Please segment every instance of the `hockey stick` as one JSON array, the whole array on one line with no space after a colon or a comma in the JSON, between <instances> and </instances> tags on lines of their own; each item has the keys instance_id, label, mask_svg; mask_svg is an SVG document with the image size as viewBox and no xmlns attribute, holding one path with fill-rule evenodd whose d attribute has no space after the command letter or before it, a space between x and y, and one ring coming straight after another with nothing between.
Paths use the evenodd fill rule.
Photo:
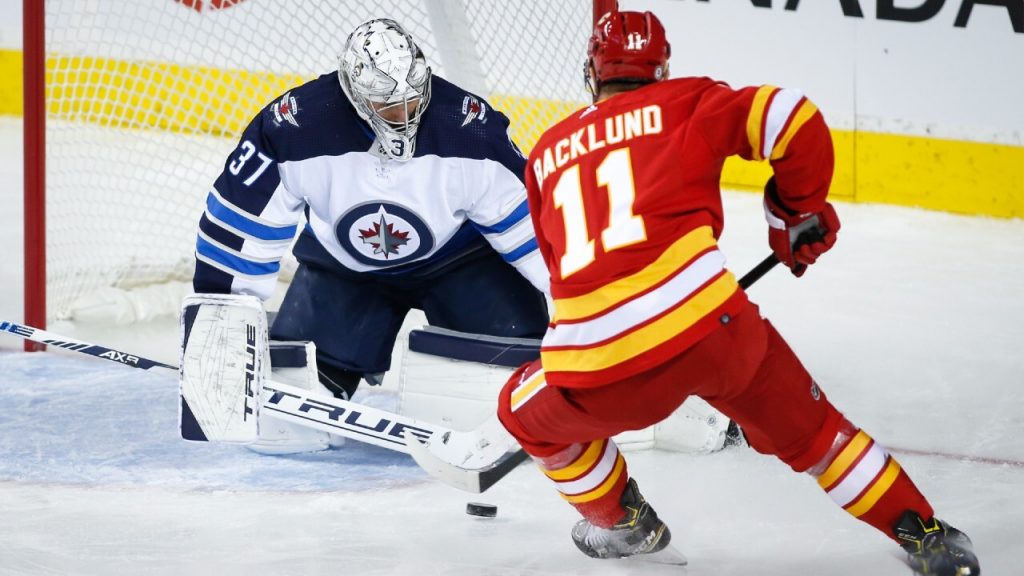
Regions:
<instances>
[{"instance_id":1,"label":"hockey stick","mask_svg":"<svg viewBox=\"0 0 1024 576\"><path fill-rule=\"evenodd\" d=\"M434 477L451 486L468 492L481 493L505 476L528 456L496 419L492 419L476 430L441 435L425 444L419 441L411 441L408 446L408 452L421 467ZM765 258L738 281L740 288L747 289L779 263L774 253ZM502 453L503 446L508 448Z\"/></svg>"},{"instance_id":2,"label":"hockey stick","mask_svg":"<svg viewBox=\"0 0 1024 576\"><path fill-rule=\"evenodd\" d=\"M780 262L774 253L772 253L764 259L739 279L738 283L741 288L745 290L749 288L762 277Z\"/></svg>"},{"instance_id":3,"label":"hockey stick","mask_svg":"<svg viewBox=\"0 0 1024 576\"><path fill-rule=\"evenodd\" d=\"M263 388L261 408L268 416L404 453L409 453L407 445L411 436L427 441L436 436L467 435L459 432L389 412L324 395L318 395L297 387L267 380ZM0 330L27 340L84 354L123 365L178 377L178 367L166 364L118 350L76 340L28 326L0 320ZM484 446L479 447L481 457L497 461L502 454L494 454Z\"/></svg>"},{"instance_id":4,"label":"hockey stick","mask_svg":"<svg viewBox=\"0 0 1024 576\"><path fill-rule=\"evenodd\" d=\"M457 431L355 403L326 396L316 395L300 388L268 380L264 385L262 408L271 417L404 453L408 453L430 474L453 486L469 492L482 493L529 457L494 416L475 430ZM0 330L27 340L84 354L134 368L163 373L177 378L178 367L114 349L73 339L40 329L7 321L0 321ZM747 288L778 263L773 255L765 259L739 281L741 287ZM439 442L422 443L439 437Z\"/></svg>"}]
</instances>

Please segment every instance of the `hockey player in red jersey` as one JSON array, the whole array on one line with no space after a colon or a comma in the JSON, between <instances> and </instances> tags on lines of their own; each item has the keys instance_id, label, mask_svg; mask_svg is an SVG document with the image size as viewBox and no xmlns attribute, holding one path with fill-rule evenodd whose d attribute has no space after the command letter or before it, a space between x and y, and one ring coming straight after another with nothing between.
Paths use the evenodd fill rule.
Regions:
<instances>
[{"instance_id":1,"label":"hockey player in red jersey","mask_svg":"<svg viewBox=\"0 0 1024 576\"><path fill-rule=\"evenodd\" d=\"M798 277L834 244L841 224L827 197L833 170L832 142L821 112L798 91L767 86L736 89L707 78L667 79L669 48L661 22L650 12L611 12L598 21L588 47L587 80L595 101L548 130L535 146L527 164L526 187L539 248L550 271L555 313L543 342L541 360L521 367L501 390L499 418L582 517L571 532L575 544L590 557L612 558L657 552L668 545L671 533L640 493L611 437L621 431L645 428L668 416L689 395L700 396L740 424L752 448L779 458L797 472L809 473L836 504L904 546L917 573L963 576L981 574L968 536L934 517L932 507L894 457L835 408L786 343L739 286L716 245L724 224L719 183L723 162L730 155L771 162L774 174L765 187L764 202L772 251Z\"/></svg>"}]
</instances>

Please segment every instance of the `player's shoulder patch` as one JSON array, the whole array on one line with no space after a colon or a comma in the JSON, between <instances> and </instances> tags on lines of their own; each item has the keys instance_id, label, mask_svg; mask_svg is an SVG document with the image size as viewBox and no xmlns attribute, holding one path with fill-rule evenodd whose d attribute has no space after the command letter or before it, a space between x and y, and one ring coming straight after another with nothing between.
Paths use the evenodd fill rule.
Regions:
<instances>
[{"instance_id":1,"label":"player's shoulder patch","mask_svg":"<svg viewBox=\"0 0 1024 576\"><path fill-rule=\"evenodd\" d=\"M417 141L417 156L434 154L443 157L456 157L468 159L483 159L500 160L507 156L509 137L507 132L510 125L509 119L498 109L494 107L482 97L455 85L435 75L432 79L432 95Z\"/></svg>"},{"instance_id":2,"label":"player's shoulder patch","mask_svg":"<svg viewBox=\"0 0 1024 576\"><path fill-rule=\"evenodd\" d=\"M298 103L298 99L292 95L292 91L288 91L277 101L271 104L270 108L274 117L274 123L279 126L286 122L296 127L300 127L297 117L300 110Z\"/></svg>"},{"instance_id":3,"label":"player's shoulder patch","mask_svg":"<svg viewBox=\"0 0 1024 576\"><path fill-rule=\"evenodd\" d=\"M461 123L461 127L465 127L475 120L482 124L486 124L488 120L487 114L488 107L486 102L471 94L466 94L463 99L462 104L461 111L463 115L463 119Z\"/></svg>"},{"instance_id":4,"label":"player's shoulder patch","mask_svg":"<svg viewBox=\"0 0 1024 576\"><path fill-rule=\"evenodd\" d=\"M328 73L303 84L291 88L281 95L277 97L265 107L265 121L271 124L276 128L288 127L301 128L308 124L312 127L320 123L315 112L322 109L333 100L343 97L335 73Z\"/></svg>"},{"instance_id":5,"label":"player's shoulder patch","mask_svg":"<svg viewBox=\"0 0 1024 576\"><path fill-rule=\"evenodd\" d=\"M429 106L437 108L439 113L438 117L451 128L458 129L462 132L478 131L483 127L490 128L500 116L485 99L436 75L432 79L432 94ZM468 130L475 127L478 130Z\"/></svg>"}]
</instances>

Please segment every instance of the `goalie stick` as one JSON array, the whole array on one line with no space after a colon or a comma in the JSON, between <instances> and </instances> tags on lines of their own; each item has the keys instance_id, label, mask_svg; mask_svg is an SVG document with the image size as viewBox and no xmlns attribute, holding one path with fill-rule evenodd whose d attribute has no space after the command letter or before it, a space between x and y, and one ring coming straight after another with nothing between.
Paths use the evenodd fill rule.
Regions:
<instances>
[{"instance_id":1,"label":"goalie stick","mask_svg":"<svg viewBox=\"0 0 1024 576\"><path fill-rule=\"evenodd\" d=\"M408 452L421 467L437 479L451 486L468 492L481 493L498 481L528 457L496 419L492 419L474 431L437 436L429 440L409 441ZM740 287L746 290L780 262L774 253L765 258L738 281ZM497 448L507 446L509 450L502 454Z\"/></svg>"},{"instance_id":2,"label":"goalie stick","mask_svg":"<svg viewBox=\"0 0 1024 576\"><path fill-rule=\"evenodd\" d=\"M489 432L485 437L476 432L460 432L393 413L324 395L318 395L297 387L269 380L264 383L261 409L268 415L290 422L404 453L409 453L407 445L412 437L427 441L440 436L459 446L473 446L477 457L498 467L518 464L525 456L511 464L517 445L507 432L497 440L505 440L505 445L491 438L495 428L504 432L496 418L480 427ZM0 321L0 330L27 340L91 356L134 368L178 376L178 367L122 351L77 340L32 327L7 321ZM513 453L505 457L511 448Z\"/></svg>"}]
</instances>

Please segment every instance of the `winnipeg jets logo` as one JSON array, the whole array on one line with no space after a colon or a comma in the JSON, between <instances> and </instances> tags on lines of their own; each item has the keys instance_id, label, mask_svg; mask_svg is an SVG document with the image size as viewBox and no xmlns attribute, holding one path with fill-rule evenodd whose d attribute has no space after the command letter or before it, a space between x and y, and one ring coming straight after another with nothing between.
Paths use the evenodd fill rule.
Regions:
<instances>
[{"instance_id":1,"label":"winnipeg jets logo","mask_svg":"<svg viewBox=\"0 0 1024 576\"><path fill-rule=\"evenodd\" d=\"M374 201L355 206L342 216L335 226L336 236L340 245L349 255L362 264L377 267L387 267L405 263L429 254L434 247L434 238L424 219L408 208L389 202Z\"/></svg>"},{"instance_id":2,"label":"winnipeg jets logo","mask_svg":"<svg viewBox=\"0 0 1024 576\"><path fill-rule=\"evenodd\" d=\"M360 230L360 234L363 242L372 246L374 255L382 254L385 259L389 258L391 254L398 254L400 247L405 246L408 242L408 232L396 230L394 224L387 222L383 213L382 213L378 222L374 223L372 229L364 230Z\"/></svg>"},{"instance_id":3,"label":"winnipeg jets logo","mask_svg":"<svg viewBox=\"0 0 1024 576\"><path fill-rule=\"evenodd\" d=\"M282 121L286 121L296 127L300 127L295 117L298 111L296 100L288 91L282 98L282 99L273 106L273 111L276 123L280 125Z\"/></svg>"},{"instance_id":4,"label":"winnipeg jets logo","mask_svg":"<svg viewBox=\"0 0 1024 576\"><path fill-rule=\"evenodd\" d=\"M486 105L473 96L465 96L462 106L462 112L465 116L461 126L466 126L475 119L479 117L480 123L486 123L486 114L487 110Z\"/></svg>"}]
</instances>

